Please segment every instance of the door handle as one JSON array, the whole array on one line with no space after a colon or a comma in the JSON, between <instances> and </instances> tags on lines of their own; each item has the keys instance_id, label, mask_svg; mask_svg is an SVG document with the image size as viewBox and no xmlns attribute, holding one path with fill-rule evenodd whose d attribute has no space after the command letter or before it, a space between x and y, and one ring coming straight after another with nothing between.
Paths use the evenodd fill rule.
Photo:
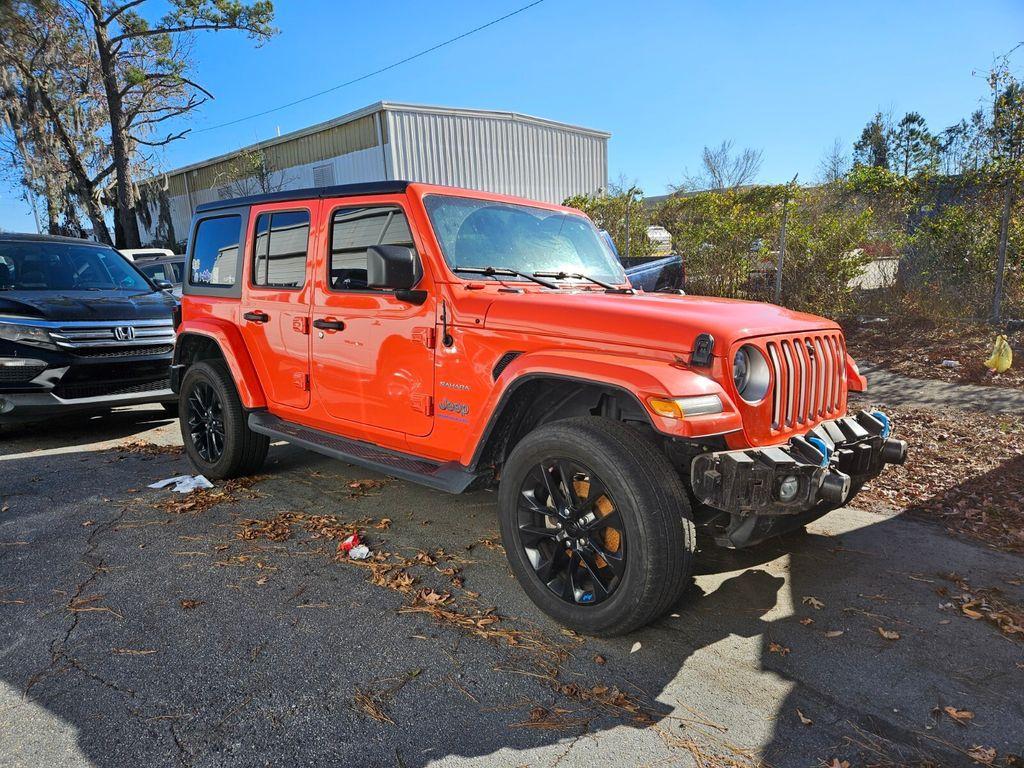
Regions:
<instances>
[{"instance_id":1,"label":"door handle","mask_svg":"<svg viewBox=\"0 0 1024 768\"><path fill-rule=\"evenodd\" d=\"M269 321L269 315L259 311L255 311L253 312L247 312L243 314L243 318L248 322L265 323Z\"/></svg>"},{"instance_id":2,"label":"door handle","mask_svg":"<svg viewBox=\"0 0 1024 768\"><path fill-rule=\"evenodd\" d=\"M313 321L313 327L322 330L326 330L339 331L344 330L345 326L344 322L337 320L318 319Z\"/></svg>"}]
</instances>

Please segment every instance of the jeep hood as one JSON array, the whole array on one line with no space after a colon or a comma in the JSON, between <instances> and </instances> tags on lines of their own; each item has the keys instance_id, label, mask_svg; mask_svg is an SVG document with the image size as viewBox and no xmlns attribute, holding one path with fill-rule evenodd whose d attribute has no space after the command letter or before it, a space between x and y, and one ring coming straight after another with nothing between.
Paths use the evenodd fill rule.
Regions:
<instances>
[{"instance_id":1,"label":"jeep hood","mask_svg":"<svg viewBox=\"0 0 1024 768\"><path fill-rule=\"evenodd\" d=\"M0 292L0 321L5 315L32 317L55 321L132 320L170 318L175 301L161 290L146 293L120 290L98 291L67 291L63 292L41 291L19 291L5 290Z\"/></svg>"},{"instance_id":2,"label":"jeep hood","mask_svg":"<svg viewBox=\"0 0 1024 768\"><path fill-rule=\"evenodd\" d=\"M840 329L835 322L817 316L793 311L771 304L718 298L664 294L611 294L587 291L508 294L494 301L486 311L485 328L612 344L618 344L683 353L692 351L694 340L700 333L710 333L716 340L716 351L719 355L735 340L765 335Z\"/></svg>"}]
</instances>

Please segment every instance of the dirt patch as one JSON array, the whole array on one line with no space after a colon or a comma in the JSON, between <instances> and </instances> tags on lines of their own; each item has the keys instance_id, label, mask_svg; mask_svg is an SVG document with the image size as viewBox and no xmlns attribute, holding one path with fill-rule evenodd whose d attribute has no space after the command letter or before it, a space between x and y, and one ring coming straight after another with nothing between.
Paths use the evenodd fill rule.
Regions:
<instances>
[{"instance_id":1,"label":"dirt patch","mask_svg":"<svg viewBox=\"0 0 1024 768\"><path fill-rule=\"evenodd\" d=\"M957 383L983 384L1024 390L1024 330L1006 334L1014 355L1013 367L1001 374L994 374L983 365L991 353L996 335L1007 330L984 324L960 323L939 326L931 321L910 322L889 320L866 322L852 320L843 322L848 351L860 365L872 364L913 378L934 379ZM946 360L958 362L957 367L943 367Z\"/></svg>"},{"instance_id":2,"label":"dirt patch","mask_svg":"<svg viewBox=\"0 0 1024 768\"><path fill-rule=\"evenodd\" d=\"M909 458L904 466L888 466L879 478L869 483L857 498L857 503L867 507L878 504L902 510L911 515L939 522L953 533L977 540L1003 551L1024 552L1024 417L961 411L941 412L926 408L896 407L887 410L894 423L894 435L910 442Z\"/></svg>"}]
</instances>

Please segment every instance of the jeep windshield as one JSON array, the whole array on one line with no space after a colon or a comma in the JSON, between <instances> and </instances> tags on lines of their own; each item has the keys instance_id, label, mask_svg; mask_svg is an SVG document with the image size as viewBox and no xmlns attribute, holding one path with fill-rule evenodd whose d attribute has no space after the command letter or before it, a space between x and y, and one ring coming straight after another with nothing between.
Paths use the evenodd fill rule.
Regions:
<instances>
[{"instance_id":1,"label":"jeep windshield","mask_svg":"<svg viewBox=\"0 0 1024 768\"><path fill-rule=\"evenodd\" d=\"M575 280L580 275L618 285L627 283L622 267L593 224L581 215L526 205L436 194L425 197L424 203L447 264L452 271L493 268L533 275L557 276L564 272L566 278ZM488 279L523 280L530 278L494 273Z\"/></svg>"},{"instance_id":2,"label":"jeep windshield","mask_svg":"<svg viewBox=\"0 0 1024 768\"><path fill-rule=\"evenodd\" d=\"M11 241L0 240L0 291L126 291L146 293L155 290L144 277L115 250L99 245L57 242Z\"/></svg>"}]
</instances>

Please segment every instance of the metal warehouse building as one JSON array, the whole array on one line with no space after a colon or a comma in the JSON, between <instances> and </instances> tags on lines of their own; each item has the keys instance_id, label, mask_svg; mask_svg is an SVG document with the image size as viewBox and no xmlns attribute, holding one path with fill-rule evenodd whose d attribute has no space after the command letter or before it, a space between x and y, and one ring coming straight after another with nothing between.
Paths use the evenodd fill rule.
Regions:
<instances>
[{"instance_id":1,"label":"metal warehouse building","mask_svg":"<svg viewBox=\"0 0 1024 768\"><path fill-rule=\"evenodd\" d=\"M520 196L557 203L574 194L592 193L607 187L607 144L609 133L510 112L447 108L389 102L380 102L332 120L163 174L141 185L143 201L140 229L144 243L175 243L185 239L193 209L199 204L238 195L240 187L252 192L262 191L256 178L239 182L232 170L243 153L261 152L270 176L263 181L272 190L394 179L458 186Z\"/></svg>"}]
</instances>

